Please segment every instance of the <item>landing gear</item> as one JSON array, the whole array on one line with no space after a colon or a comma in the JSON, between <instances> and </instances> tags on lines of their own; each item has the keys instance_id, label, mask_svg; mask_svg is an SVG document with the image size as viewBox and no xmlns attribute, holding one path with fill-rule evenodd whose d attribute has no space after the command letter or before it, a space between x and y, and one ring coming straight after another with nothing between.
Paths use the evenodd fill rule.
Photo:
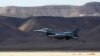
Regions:
<instances>
[{"instance_id":1,"label":"landing gear","mask_svg":"<svg viewBox=\"0 0 100 56\"><path fill-rule=\"evenodd\" d=\"M67 36L66 35L65 40L69 40L73 38L71 36Z\"/></svg>"},{"instance_id":2,"label":"landing gear","mask_svg":"<svg viewBox=\"0 0 100 56\"><path fill-rule=\"evenodd\" d=\"M53 39L62 40L65 38L61 37L49 37L49 39Z\"/></svg>"},{"instance_id":3,"label":"landing gear","mask_svg":"<svg viewBox=\"0 0 100 56\"><path fill-rule=\"evenodd\" d=\"M70 39L69 37L67 37L63 39L67 40L71 40Z\"/></svg>"}]
</instances>

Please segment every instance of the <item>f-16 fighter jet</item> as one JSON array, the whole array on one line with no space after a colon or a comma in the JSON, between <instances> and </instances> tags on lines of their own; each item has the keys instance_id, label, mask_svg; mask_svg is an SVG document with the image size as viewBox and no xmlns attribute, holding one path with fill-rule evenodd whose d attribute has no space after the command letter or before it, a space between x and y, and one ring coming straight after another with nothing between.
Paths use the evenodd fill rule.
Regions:
<instances>
[{"instance_id":1,"label":"f-16 fighter jet","mask_svg":"<svg viewBox=\"0 0 100 56\"><path fill-rule=\"evenodd\" d=\"M57 39L62 40L63 39L67 40L74 39L79 39L79 38L78 34L79 30L78 28L72 31L64 32L55 32L51 29L47 28L41 28L43 29L33 30L38 32L42 32L46 33L47 36L51 39Z\"/></svg>"}]
</instances>

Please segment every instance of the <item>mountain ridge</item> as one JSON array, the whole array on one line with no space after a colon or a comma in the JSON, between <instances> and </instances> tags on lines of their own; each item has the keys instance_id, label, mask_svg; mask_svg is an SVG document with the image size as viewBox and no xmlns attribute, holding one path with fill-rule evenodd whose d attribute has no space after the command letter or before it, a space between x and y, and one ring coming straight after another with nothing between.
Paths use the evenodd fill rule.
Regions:
<instances>
[{"instance_id":1,"label":"mountain ridge","mask_svg":"<svg viewBox=\"0 0 100 56\"><path fill-rule=\"evenodd\" d=\"M25 17L23 18L30 16L53 16L68 17L73 17L88 16L100 16L100 9L99 11L100 5L99 7L100 3L100 2L89 2L91 3L87 3L81 6L67 5L56 5L50 6L52 5L47 6L43 6L33 7L21 7L15 6L1 7L0 10L0 15L5 16L20 17Z\"/></svg>"}]
</instances>

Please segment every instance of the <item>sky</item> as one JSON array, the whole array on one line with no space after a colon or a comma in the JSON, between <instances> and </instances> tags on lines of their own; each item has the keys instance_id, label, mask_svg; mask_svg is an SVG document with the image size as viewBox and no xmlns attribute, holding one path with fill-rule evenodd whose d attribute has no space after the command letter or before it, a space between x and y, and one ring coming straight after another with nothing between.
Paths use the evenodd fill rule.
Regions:
<instances>
[{"instance_id":1,"label":"sky","mask_svg":"<svg viewBox=\"0 0 100 56\"><path fill-rule=\"evenodd\" d=\"M39 6L52 5L82 5L88 2L100 2L100 0L0 0L0 7L5 6L24 6L22 7L28 6L26 7L35 6Z\"/></svg>"}]
</instances>

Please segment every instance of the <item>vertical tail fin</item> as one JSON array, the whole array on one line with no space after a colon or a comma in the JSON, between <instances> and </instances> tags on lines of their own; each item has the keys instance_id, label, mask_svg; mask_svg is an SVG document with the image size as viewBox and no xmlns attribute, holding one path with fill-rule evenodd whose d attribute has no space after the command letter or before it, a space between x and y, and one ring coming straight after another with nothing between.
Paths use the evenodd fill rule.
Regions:
<instances>
[{"instance_id":1,"label":"vertical tail fin","mask_svg":"<svg viewBox=\"0 0 100 56\"><path fill-rule=\"evenodd\" d=\"M76 28L76 29L72 31L75 37L80 37L78 36L79 28Z\"/></svg>"}]
</instances>

